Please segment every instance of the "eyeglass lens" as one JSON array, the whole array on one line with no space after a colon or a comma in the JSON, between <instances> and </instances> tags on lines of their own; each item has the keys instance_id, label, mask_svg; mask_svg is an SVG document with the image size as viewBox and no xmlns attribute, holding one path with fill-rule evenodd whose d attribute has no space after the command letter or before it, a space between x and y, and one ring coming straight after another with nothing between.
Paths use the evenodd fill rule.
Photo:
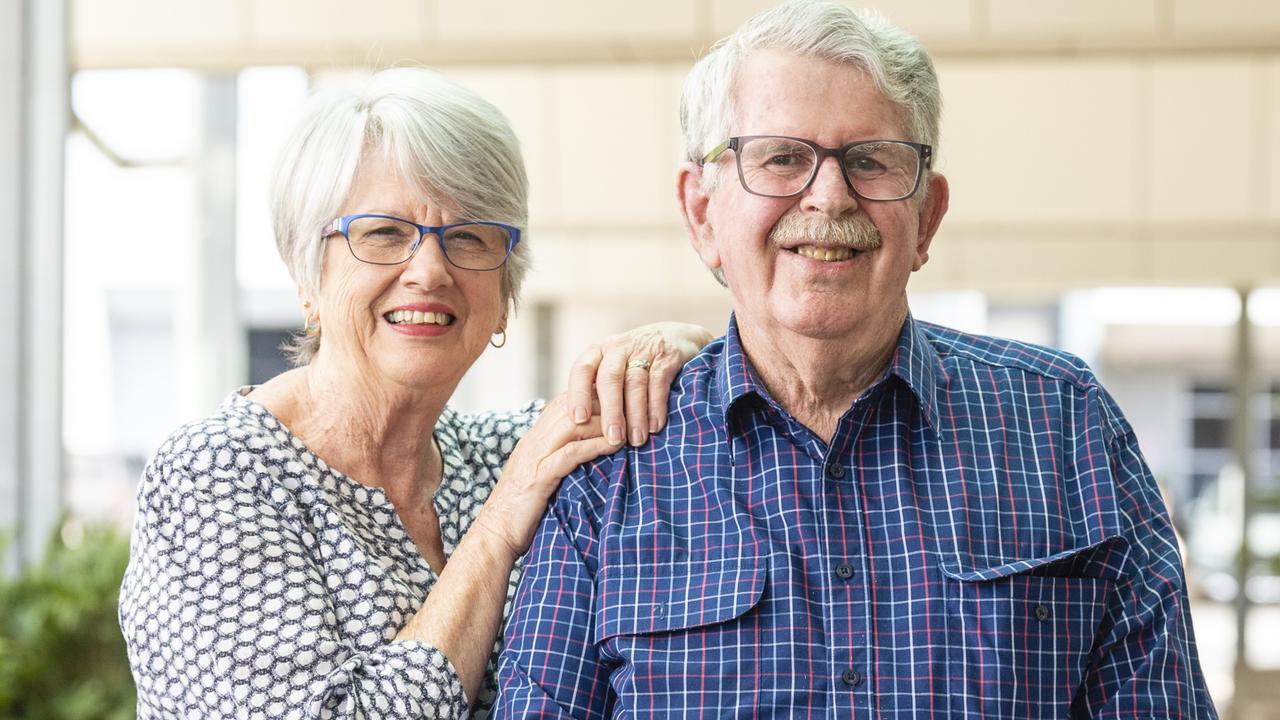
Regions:
<instances>
[{"instance_id":1,"label":"eyeglass lens","mask_svg":"<svg viewBox=\"0 0 1280 720\"><path fill-rule=\"evenodd\" d=\"M800 192L809 182L816 170L817 154L813 147L792 139L773 137L758 137L743 141L736 152L743 182L750 192L772 196L786 196ZM843 158L844 171L856 191L864 198L876 200L900 199L911 194L916 185L921 164L918 150L912 145L889 141L875 141L853 145L848 149Z\"/></svg>"},{"instance_id":2,"label":"eyeglass lens","mask_svg":"<svg viewBox=\"0 0 1280 720\"><path fill-rule=\"evenodd\" d=\"M358 260L378 264L396 264L408 260L419 237L419 227L406 222L387 218L364 217L352 220L348 226L347 234L351 250ZM510 233L502 226L479 223L464 223L450 226L444 231L442 245L447 259L457 267L474 270L491 270L501 266L507 257L510 245Z\"/></svg>"}]
</instances>

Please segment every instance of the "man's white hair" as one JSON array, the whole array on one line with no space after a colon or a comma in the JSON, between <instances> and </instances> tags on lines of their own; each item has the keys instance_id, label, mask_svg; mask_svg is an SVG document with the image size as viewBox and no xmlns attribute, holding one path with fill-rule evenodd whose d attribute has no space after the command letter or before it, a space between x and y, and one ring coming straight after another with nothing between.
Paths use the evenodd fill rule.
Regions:
<instances>
[{"instance_id":1,"label":"man's white hair","mask_svg":"<svg viewBox=\"0 0 1280 720\"><path fill-rule=\"evenodd\" d=\"M793 0L752 17L733 34L716 43L710 52L695 65L686 78L681 99L681 121L687 158L695 163L732 134L738 83L749 79L738 76L742 63L752 52L778 49L802 57L820 59L853 66L867 74L886 98L900 108L910 140L937 147L941 97L936 73L930 55L915 37L889 24L883 17L870 11L858 14L841 4L824 0ZM709 192L717 183L717 167L709 163L703 170L703 187Z\"/></svg>"},{"instance_id":2,"label":"man's white hair","mask_svg":"<svg viewBox=\"0 0 1280 720\"><path fill-rule=\"evenodd\" d=\"M310 100L278 159L271 189L271 208L277 248L296 284L311 296L319 293L324 250L321 229L336 217L350 195L352 182L363 159L380 154L414 190L421 202L457 213L462 218L500 221L521 228L522 238L501 270L503 296L513 311L518 302L520 286L530 266L527 226L528 182L518 142L503 114L488 101L436 72L422 68L392 68L375 73L361 81L319 91ZM319 336L298 335L285 348L296 364L308 363L319 346Z\"/></svg>"}]
</instances>

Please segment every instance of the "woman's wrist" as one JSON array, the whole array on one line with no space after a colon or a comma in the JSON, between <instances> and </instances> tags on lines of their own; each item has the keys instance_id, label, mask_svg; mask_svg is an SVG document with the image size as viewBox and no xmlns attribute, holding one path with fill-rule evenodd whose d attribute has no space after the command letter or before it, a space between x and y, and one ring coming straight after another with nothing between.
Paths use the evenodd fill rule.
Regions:
<instances>
[{"instance_id":1,"label":"woman's wrist","mask_svg":"<svg viewBox=\"0 0 1280 720\"><path fill-rule=\"evenodd\" d=\"M495 508L487 503L480 510L467 533L468 544L472 544L474 550L482 555L482 560L493 564L488 567L505 565L509 567L527 550L527 546L520 543L512 536L509 525Z\"/></svg>"}]
</instances>

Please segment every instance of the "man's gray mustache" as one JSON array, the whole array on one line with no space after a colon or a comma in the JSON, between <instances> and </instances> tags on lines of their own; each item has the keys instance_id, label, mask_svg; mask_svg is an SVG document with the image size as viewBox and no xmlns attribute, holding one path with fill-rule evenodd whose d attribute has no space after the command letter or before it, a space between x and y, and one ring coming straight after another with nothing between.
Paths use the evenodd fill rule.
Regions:
<instances>
[{"instance_id":1,"label":"man's gray mustache","mask_svg":"<svg viewBox=\"0 0 1280 720\"><path fill-rule=\"evenodd\" d=\"M778 247L805 244L849 247L860 252L878 249L882 243L880 233L873 223L865 217L852 215L831 219L823 217L788 214L779 219L769 236L771 242Z\"/></svg>"}]
</instances>

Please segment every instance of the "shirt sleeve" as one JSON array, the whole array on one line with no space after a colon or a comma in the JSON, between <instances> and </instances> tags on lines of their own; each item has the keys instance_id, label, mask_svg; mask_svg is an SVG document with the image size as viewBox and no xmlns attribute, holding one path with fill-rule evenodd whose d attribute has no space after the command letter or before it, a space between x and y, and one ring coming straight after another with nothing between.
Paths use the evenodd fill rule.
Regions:
<instances>
[{"instance_id":1,"label":"shirt sleeve","mask_svg":"<svg viewBox=\"0 0 1280 720\"><path fill-rule=\"evenodd\" d=\"M585 501L571 499L569 490L591 469L588 465L569 476L538 530L526 559L525 574L518 589L498 668L499 695L494 710L494 718L605 718L611 714L612 698L609 683L609 668L599 657L593 642L595 619L595 546L598 528L595 514Z\"/></svg>"},{"instance_id":2,"label":"shirt sleeve","mask_svg":"<svg viewBox=\"0 0 1280 720\"><path fill-rule=\"evenodd\" d=\"M1184 570L1174 532L1161 494L1141 453L1133 431L1105 391L1101 391L1104 408L1115 431L1108 445L1108 458L1129 540L1132 563L1126 578L1116 584L1108 609L1108 620L1086 672L1082 694L1077 697L1076 709L1082 718L1170 718L1201 719L1218 717L1203 680L1191 622Z\"/></svg>"},{"instance_id":3,"label":"shirt sleeve","mask_svg":"<svg viewBox=\"0 0 1280 720\"><path fill-rule=\"evenodd\" d=\"M286 516L290 509L248 482L229 476L223 464L197 453L170 465L153 462L141 484L129 568L122 586L120 617L139 694L139 715L154 717L345 718L462 718L469 706L456 671L440 649L419 642L377 642L373 651L360 652L345 639L360 628L340 626L334 603L357 598L333 598L311 556L322 549Z\"/></svg>"}]
</instances>

